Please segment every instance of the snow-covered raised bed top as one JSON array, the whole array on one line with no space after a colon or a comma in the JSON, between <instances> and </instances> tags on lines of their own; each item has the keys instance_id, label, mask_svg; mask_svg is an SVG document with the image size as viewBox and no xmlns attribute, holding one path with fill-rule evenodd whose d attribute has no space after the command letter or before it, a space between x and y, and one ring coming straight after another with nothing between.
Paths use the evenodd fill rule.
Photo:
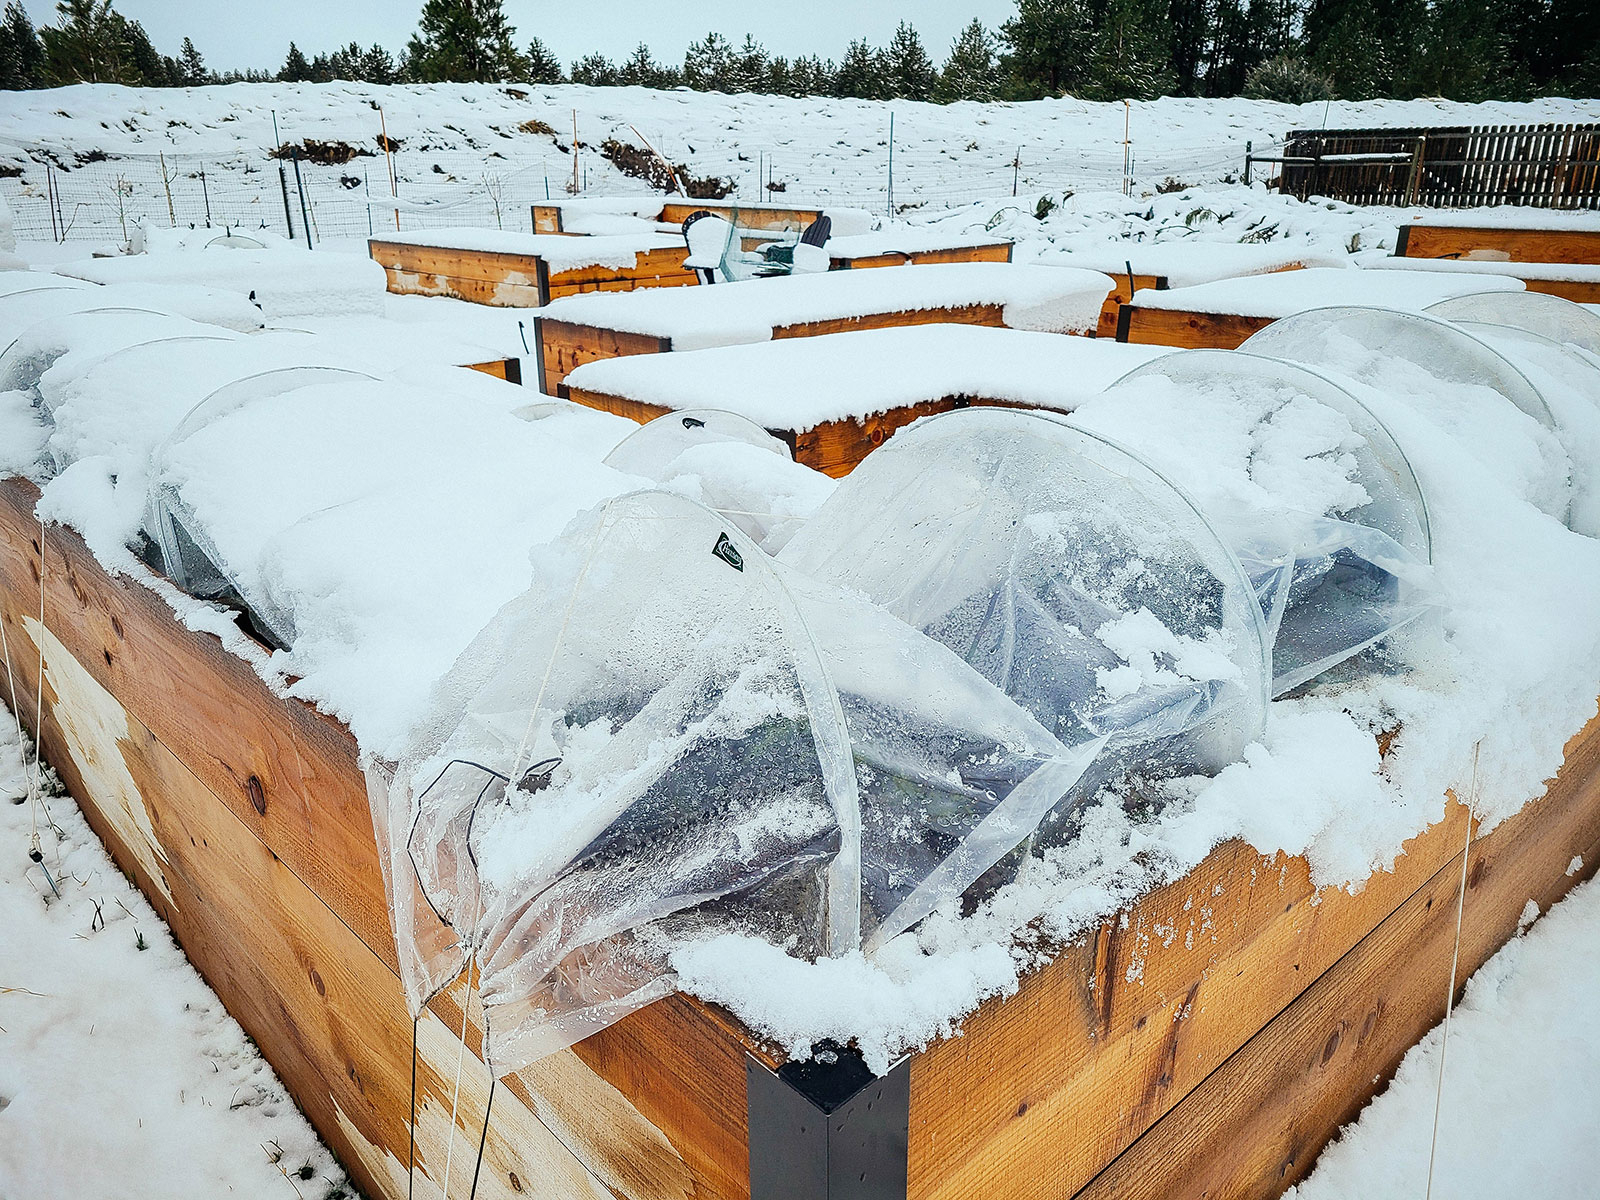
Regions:
<instances>
[{"instance_id":1,"label":"snow-covered raised bed top","mask_svg":"<svg viewBox=\"0 0 1600 1200\"><path fill-rule=\"evenodd\" d=\"M222 248L172 251L80 260L55 266L59 274L96 283L193 284L234 292L252 298L269 318L365 313L382 316L386 283L383 270L373 261L350 255L311 251L282 246L271 249Z\"/></svg>"},{"instance_id":2,"label":"snow-covered raised bed top","mask_svg":"<svg viewBox=\"0 0 1600 1200\"><path fill-rule=\"evenodd\" d=\"M1115 242L1096 248L1082 248L1065 251L1051 261L1125 277L1130 268L1135 276L1152 276L1164 280L1167 288L1183 288L1219 280L1277 272L1296 267L1336 267L1344 265L1340 258L1300 245L1248 244L1212 242L1185 242L1146 244Z\"/></svg>"},{"instance_id":3,"label":"snow-covered raised bed top","mask_svg":"<svg viewBox=\"0 0 1600 1200\"><path fill-rule=\"evenodd\" d=\"M1061 333L1092 330L1112 282L1106 275L1077 269L992 263L931 264L901 271L841 272L748 281L710 287L574 296L555 301L543 311L546 320L670 339L674 351L767 340L783 327L892 314L985 306L998 308L1007 327Z\"/></svg>"},{"instance_id":4,"label":"snow-covered raised bed top","mask_svg":"<svg viewBox=\"0 0 1600 1200\"><path fill-rule=\"evenodd\" d=\"M1415 227L1576 231L1600 233L1600 213L1592 210L1574 211L1522 206L1495 206L1445 211L1414 217L1410 224Z\"/></svg>"},{"instance_id":5,"label":"snow-covered raised bed top","mask_svg":"<svg viewBox=\"0 0 1600 1200\"><path fill-rule=\"evenodd\" d=\"M1133 346L1100 339L1069 338L1043 333L965 325L929 324L833 334L700 350L679 354L622 357L585 364L567 377L568 387L577 392L598 393L664 409L715 408L737 413L767 428L798 432L829 422L863 417L953 397L1065 410L1167 350L1160 347Z\"/></svg>"},{"instance_id":6,"label":"snow-covered raised bed top","mask_svg":"<svg viewBox=\"0 0 1600 1200\"><path fill-rule=\"evenodd\" d=\"M534 234L476 228L449 228L374 235L370 243L521 257L542 260L552 274L592 267L629 268L636 267L639 255L654 250L686 250L683 236L646 232L577 238L555 234Z\"/></svg>"},{"instance_id":7,"label":"snow-covered raised bed top","mask_svg":"<svg viewBox=\"0 0 1600 1200\"><path fill-rule=\"evenodd\" d=\"M1418 310L1447 299L1480 292L1525 290L1522 281L1502 275L1480 273L1407 275L1390 272L1379 273L1340 268L1312 268L1213 282L1168 290L1140 289L1131 300L1136 308L1280 319L1308 309L1337 305L1372 306Z\"/></svg>"},{"instance_id":8,"label":"snow-covered raised bed top","mask_svg":"<svg viewBox=\"0 0 1600 1200\"><path fill-rule=\"evenodd\" d=\"M824 248L833 260L865 258L882 255L914 255L934 252L1009 246L1009 240L982 232L966 232L944 231L932 228L903 227L870 233L831 237Z\"/></svg>"},{"instance_id":9,"label":"snow-covered raised bed top","mask_svg":"<svg viewBox=\"0 0 1600 1200\"><path fill-rule=\"evenodd\" d=\"M1498 275L1524 280L1596 285L1600 287L1600 264L1566 263L1535 263L1473 259L1433 258L1394 256L1375 258L1362 263L1368 269L1434 272L1458 275Z\"/></svg>"}]
</instances>

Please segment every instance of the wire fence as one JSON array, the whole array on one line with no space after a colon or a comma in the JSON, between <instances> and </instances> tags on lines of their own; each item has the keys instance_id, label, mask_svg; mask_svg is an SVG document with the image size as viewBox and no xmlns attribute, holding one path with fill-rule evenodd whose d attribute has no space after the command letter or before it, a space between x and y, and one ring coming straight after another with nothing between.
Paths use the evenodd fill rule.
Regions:
<instances>
[{"instance_id":1,"label":"wire fence","mask_svg":"<svg viewBox=\"0 0 1600 1200\"><path fill-rule=\"evenodd\" d=\"M531 203L568 197L573 181L572 158L554 151L518 160L456 151L396 154L393 193L385 157L361 155L342 164L278 161L263 153L97 156L65 170L40 150L20 172L0 179L17 237L27 240L126 242L137 225L271 230L301 240L354 239L397 227L409 230L457 226L527 230ZM815 201L879 212L933 212L981 201L1097 189L1119 191L1126 183L1178 181L1199 184L1236 176L1246 155L1243 141L1237 146L1217 144L1163 151L1155 166L1141 164L1135 152L1127 177L1122 150L1087 150L1048 159L957 169L925 152L896 160L891 179L887 164L843 175L839 185L810 186L757 161L730 175L737 196L801 203ZM641 193L645 185L621 175L595 153L581 156L576 187L579 195L610 196Z\"/></svg>"}]
</instances>

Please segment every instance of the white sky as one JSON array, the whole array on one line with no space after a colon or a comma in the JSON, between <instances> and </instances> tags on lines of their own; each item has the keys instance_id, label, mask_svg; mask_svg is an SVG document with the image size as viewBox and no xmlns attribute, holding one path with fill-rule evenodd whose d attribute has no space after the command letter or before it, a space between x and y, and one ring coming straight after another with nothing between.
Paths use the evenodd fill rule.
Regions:
<instances>
[{"instance_id":1,"label":"white sky","mask_svg":"<svg viewBox=\"0 0 1600 1200\"><path fill-rule=\"evenodd\" d=\"M520 46L537 34L566 64L595 49L617 59L643 40L659 60L680 65L685 46L714 29L737 43L749 31L772 52L790 55L815 53L837 60L851 40L862 35L877 45L888 41L900 19L911 20L935 61L942 61L956 33L976 16L992 29L1015 12L1014 0L923 0L915 4L891 4L864 0L812 0L802 8L747 0L703 0L688 6L648 0L580 0L554 4L546 0L505 0ZM292 39L310 56L355 40L365 46L377 41L397 53L414 30L422 0L258 0L254 3L221 5L215 0L114 0L115 9L140 22L160 52L175 55L185 35L191 37L212 69L278 68ZM23 0L36 23L54 22L54 7L50 0Z\"/></svg>"}]
</instances>

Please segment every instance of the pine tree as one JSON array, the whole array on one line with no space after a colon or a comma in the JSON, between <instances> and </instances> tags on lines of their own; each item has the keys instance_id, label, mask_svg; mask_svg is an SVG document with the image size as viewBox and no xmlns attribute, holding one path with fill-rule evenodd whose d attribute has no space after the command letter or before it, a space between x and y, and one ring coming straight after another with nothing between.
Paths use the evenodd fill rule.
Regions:
<instances>
[{"instance_id":1,"label":"pine tree","mask_svg":"<svg viewBox=\"0 0 1600 1200\"><path fill-rule=\"evenodd\" d=\"M408 73L419 82L499 82L520 79L525 72L525 63L513 42L514 30L503 11L503 0L424 0L416 33L410 40L407 51Z\"/></svg>"},{"instance_id":2,"label":"pine tree","mask_svg":"<svg viewBox=\"0 0 1600 1200\"><path fill-rule=\"evenodd\" d=\"M400 74L397 64L391 54L381 45L375 43L360 55L359 63L356 68L358 79L364 82L379 84L391 84L399 82Z\"/></svg>"},{"instance_id":3,"label":"pine tree","mask_svg":"<svg viewBox=\"0 0 1600 1200\"><path fill-rule=\"evenodd\" d=\"M1425 93L1468 102L1514 97L1508 94L1509 52L1510 39L1502 23L1502 10L1496 0L1436 0L1431 7L1421 66L1421 87Z\"/></svg>"},{"instance_id":4,"label":"pine tree","mask_svg":"<svg viewBox=\"0 0 1600 1200\"><path fill-rule=\"evenodd\" d=\"M676 72L654 60L647 45L641 42L630 57L618 67L618 80L623 85L662 89L676 86L678 80Z\"/></svg>"},{"instance_id":5,"label":"pine tree","mask_svg":"<svg viewBox=\"0 0 1600 1200\"><path fill-rule=\"evenodd\" d=\"M0 21L0 90L19 90L37 88L43 84L45 57L39 38L27 13L17 0L10 0Z\"/></svg>"},{"instance_id":6,"label":"pine tree","mask_svg":"<svg viewBox=\"0 0 1600 1200\"><path fill-rule=\"evenodd\" d=\"M1552 0L1546 27L1545 73L1540 90L1545 94L1579 97L1600 96L1600 20L1595 19L1594 0Z\"/></svg>"},{"instance_id":7,"label":"pine tree","mask_svg":"<svg viewBox=\"0 0 1600 1200\"><path fill-rule=\"evenodd\" d=\"M768 54L763 46L747 33L742 45L729 56L727 90L737 93L750 93L762 91L766 85L769 66Z\"/></svg>"},{"instance_id":8,"label":"pine tree","mask_svg":"<svg viewBox=\"0 0 1600 1200\"><path fill-rule=\"evenodd\" d=\"M1244 6L1244 0L1218 0L1215 12L1215 23L1205 81L1205 94L1212 97L1236 96L1240 93L1249 72L1259 60L1253 55L1249 17Z\"/></svg>"},{"instance_id":9,"label":"pine tree","mask_svg":"<svg viewBox=\"0 0 1600 1200\"><path fill-rule=\"evenodd\" d=\"M840 97L868 99L885 99L882 56L874 50L865 39L857 39L850 44L834 75L833 94Z\"/></svg>"},{"instance_id":10,"label":"pine tree","mask_svg":"<svg viewBox=\"0 0 1600 1200\"><path fill-rule=\"evenodd\" d=\"M1196 96L1201 92L1213 24L1215 0L1171 0L1168 9L1168 19L1171 31L1169 56L1175 95Z\"/></svg>"},{"instance_id":11,"label":"pine tree","mask_svg":"<svg viewBox=\"0 0 1600 1200\"><path fill-rule=\"evenodd\" d=\"M526 66L524 77L525 81L533 84L548 85L559 84L565 81L562 63L539 38L535 37L529 44L525 58Z\"/></svg>"},{"instance_id":12,"label":"pine tree","mask_svg":"<svg viewBox=\"0 0 1600 1200\"><path fill-rule=\"evenodd\" d=\"M133 69L127 37L129 25L111 7L110 0L61 0L57 7L58 18L56 26L45 26L39 31L44 57L43 80L53 86L80 82L137 84L142 81Z\"/></svg>"},{"instance_id":13,"label":"pine tree","mask_svg":"<svg viewBox=\"0 0 1600 1200\"><path fill-rule=\"evenodd\" d=\"M190 38L184 37L177 61L177 66L182 86L198 86L211 82L211 75L205 66L202 56Z\"/></svg>"},{"instance_id":14,"label":"pine tree","mask_svg":"<svg viewBox=\"0 0 1600 1200\"><path fill-rule=\"evenodd\" d=\"M602 53L594 52L573 63L570 73L571 83L592 86L616 86L620 80L618 69Z\"/></svg>"},{"instance_id":15,"label":"pine tree","mask_svg":"<svg viewBox=\"0 0 1600 1200\"><path fill-rule=\"evenodd\" d=\"M1347 99L1416 96L1420 83L1422 40L1427 34L1427 0L1313 0L1305 16L1303 35L1312 67L1332 79L1336 96Z\"/></svg>"},{"instance_id":16,"label":"pine tree","mask_svg":"<svg viewBox=\"0 0 1600 1200\"><path fill-rule=\"evenodd\" d=\"M979 20L974 19L953 42L950 53L940 73L935 98L944 103L965 100L984 102L995 100L999 91L999 74L995 51L996 42L994 37Z\"/></svg>"},{"instance_id":17,"label":"pine tree","mask_svg":"<svg viewBox=\"0 0 1600 1200\"><path fill-rule=\"evenodd\" d=\"M771 95L794 95L792 67L785 56L774 56L769 60L765 84L760 90Z\"/></svg>"},{"instance_id":18,"label":"pine tree","mask_svg":"<svg viewBox=\"0 0 1600 1200\"><path fill-rule=\"evenodd\" d=\"M1243 93L1246 97L1290 104L1304 104L1327 99L1332 96L1332 81L1318 72L1303 59L1287 54L1280 54L1266 60L1251 71L1246 81Z\"/></svg>"},{"instance_id":19,"label":"pine tree","mask_svg":"<svg viewBox=\"0 0 1600 1200\"><path fill-rule=\"evenodd\" d=\"M277 79L281 82L309 82L312 78L311 64L293 41L291 40L283 67L278 72Z\"/></svg>"},{"instance_id":20,"label":"pine tree","mask_svg":"<svg viewBox=\"0 0 1600 1200\"><path fill-rule=\"evenodd\" d=\"M902 20L884 53L885 73L884 85L890 98L924 101L931 99L937 80L937 72L916 31L908 22Z\"/></svg>"},{"instance_id":21,"label":"pine tree","mask_svg":"<svg viewBox=\"0 0 1600 1200\"><path fill-rule=\"evenodd\" d=\"M834 94L834 82L835 70L832 62L815 55L796 59L790 69L790 93L797 96L826 96Z\"/></svg>"},{"instance_id":22,"label":"pine tree","mask_svg":"<svg viewBox=\"0 0 1600 1200\"><path fill-rule=\"evenodd\" d=\"M1003 25L1000 34L1007 48L1003 63L1007 91L1013 98L1024 99L1058 95L1078 90L1086 80L1095 45L1095 30L1083 0L1018 0L1018 14Z\"/></svg>"},{"instance_id":23,"label":"pine tree","mask_svg":"<svg viewBox=\"0 0 1600 1200\"><path fill-rule=\"evenodd\" d=\"M682 76L687 86L698 91L728 91L731 49L726 39L719 33L711 32L701 41L691 44L686 50Z\"/></svg>"},{"instance_id":24,"label":"pine tree","mask_svg":"<svg viewBox=\"0 0 1600 1200\"><path fill-rule=\"evenodd\" d=\"M1109 0L1100 27L1092 67L1092 80L1084 92L1089 98L1102 100L1153 99L1172 90L1174 79L1169 56L1170 37L1166 3L1156 0Z\"/></svg>"}]
</instances>

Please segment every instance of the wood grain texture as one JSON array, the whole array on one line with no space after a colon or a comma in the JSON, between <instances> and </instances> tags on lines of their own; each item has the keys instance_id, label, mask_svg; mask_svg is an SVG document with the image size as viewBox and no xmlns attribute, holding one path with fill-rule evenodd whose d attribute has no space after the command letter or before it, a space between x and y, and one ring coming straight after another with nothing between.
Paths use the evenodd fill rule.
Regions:
<instances>
[{"instance_id":1,"label":"wood grain texture","mask_svg":"<svg viewBox=\"0 0 1600 1200\"><path fill-rule=\"evenodd\" d=\"M1119 312L1118 340L1131 343L1170 346L1180 348L1236 348L1254 333L1272 322L1273 318L1232 314L1219 314L1148 308L1124 303Z\"/></svg>"},{"instance_id":2,"label":"wood grain texture","mask_svg":"<svg viewBox=\"0 0 1600 1200\"><path fill-rule=\"evenodd\" d=\"M70 662L87 682L76 694L98 689L118 717L80 724L91 730L109 726L134 730L117 756L101 745L80 760L100 770L64 774L86 808L106 814L97 826L141 872L141 886L160 902L184 901L167 864L176 863L191 893L211 901L228 893L242 860L260 860L272 883L227 908L196 935L195 962L230 1005L268 1004L281 1023L240 1019L260 1040L297 1094L333 1086L320 1072L380 1074L396 1068L392 1041L367 1048L371 1058L298 1062L304 1025L320 1020L288 982L262 979L264 949L231 928L234 922L283 926L303 919L344 930L327 953L364 973L351 992L393 997L403 1009L371 821L353 741L343 727L299 702L276 699L252 670L211 637L181 628L159 596L133 581L107 576L74 533L52 526L46 530L47 628L65 673ZM728 1016L695 1001L676 997L645 1008L573 1048L568 1080L581 1069L595 1077L587 1095L609 1097L605 1111L643 1113L609 1139L572 1149L596 1176L627 1197L650 1197L674 1173L649 1156L614 1161L617 1146L668 1144L697 1196L738 1198L748 1193L743 1053L752 1043ZM30 687L39 587L39 527L31 512L38 493L24 481L0 482L0 609L21 686ZM384 1138L404 1116L385 1092L376 1126L341 1100L337 1113L302 1099L324 1135L346 1150L370 1142L369 1158L391 1171L395 1143ZM563 1130L595 1130L586 1093L569 1087L536 1093L537 1111ZM52 702L45 721L47 751L59 761L72 747L51 740L63 727ZM181 845L168 832L176 824L213 831ZM447 1025L460 1030L460 1011L447 997L435 1003ZM150 747L138 767L115 768L130 746ZM236 825L229 858L208 849ZM408 1073L410 1024L406 1019L404 1068ZM191 935L174 924L187 950Z\"/></svg>"},{"instance_id":3,"label":"wood grain texture","mask_svg":"<svg viewBox=\"0 0 1600 1200\"><path fill-rule=\"evenodd\" d=\"M1207 1196L1237 1198L1277 1197L1309 1170L1321 1149L1390 1077L1407 1050L1443 1017L1449 981L1462 865L1460 847L1428 882L1264 1028L1167 1116L1079 1193L1080 1200ZM1567 761L1546 796L1471 845L1456 989L1513 934L1524 906L1531 899L1545 909L1600 866L1600 722L1594 722L1569 744ZM1581 856L1585 868L1569 876L1567 869L1574 856Z\"/></svg>"},{"instance_id":4,"label":"wood grain texture","mask_svg":"<svg viewBox=\"0 0 1600 1200\"><path fill-rule=\"evenodd\" d=\"M1120 273L1111 275L1114 286L1103 303L1096 331L1096 337L1117 338L1119 316L1121 307L1130 301L1134 292L1141 289L1166 290L1168 281L1165 276Z\"/></svg>"},{"instance_id":5,"label":"wood grain texture","mask_svg":"<svg viewBox=\"0 0 1600 1200\"><path fill-rule=\"evenodd\" d=\"M591 291L626 291L659 286L684 286L698 282L694 273L684 265L688 247L657 247L637 252L631 265L592 265L551 272L540 256L522 253L465 250L408 243L395 243L376 238L369 240L369 253L384 267L390 293L444 296L499 307L538 307L554 298Z\"/></svg>"},{"instance_id":6,"label":"wood grain texture","mask_svg":"<svg viewBox=\"0 0 1600 1200\"><path fill-rule=\"evenodd\" d=\"M540 317L535 324L541 373L541 388L546 394L565 397L569 395L565 380L568 374L585 363L629 355L668 352L671 348L670 338L632 333Z\"/></svg>"},{"instance_id":7,"label":"wood grain texture","mask_svg":"<svg viewBox=\"0 0 1600 1200\"><path fill-rule=\"evenodd\" d=\"M1557 296L1577 303L1592 304L1600 304L1600 282L1523 278L1528 291Z\"/></svg>"},{"instance_id":8,"label":"wood grain texture","mask_svg":"<svg viewBox=\"0 0 1600 1200\"><path fill-rule=\"evenodd\" d=\"M1158 890L1065 949L1008 1000L987 1004L966 1022L962 1037L937 1044L912 1062L910 1196L941 1200L1002 1190L1017 1197L1065 1196L1077 1190L1159 1119L1439 869L1463 835L1464 810L1458 808L1409 844L1392 872L1378 872L1358 894L1312 887L1309 864L1300 857L1264 856L1240 841L1222 844L1186 877ZM1008 1173L1019 1161L1028 1163L1027 1179L1013 1179Z\"/></svg>"},{"instance_id":9,"label":"wood grain texture","mask_svg":"<svg viewBox=\"0 0 1600 1200\"><path fill-rule=\"evenodd\" d=\"M823 423L802 432L772 431L792 444L794 460L837 479L848 474L897 430L920 418L965 406L966 401L952 397L927 401L867 416Z\"/></svg>"},{"instance_id":10,"label":"wood grain texture","mask_svg":"<svg viewBox=\"0 0 1600 1200\"><path fill-rule=\"evenodd\" d=\"M835 255L830 257L830 269L864 269L893 266L969 262L1010 262L1013 244L1006 242L994 243L909 252L893 251L876 254L853 255Z\"/></svg>"},{"instance_id":11,"label":"wood grain texture","mask_svg":"<svg viewBox=\"0 0 1600 1200\"><path fill-rule=\"evenodd\" d=\"M846 317L776 326L771 331L772 339L812 336L861 330L949 323L999 327L1005 327L1003 306L998 304L976 304L913 310L897 310L867 313Z\"/></svg>"},{"instance_id":12,"label":"wood grain texture","mask_svg":"<svg viewBox=\"0 0 1600 1200\"><path fill-rule=\"evenodd\" d=\"M1513 262L1583 264L1600 264L1600 231L1560 229L1522 229L1414 224L1404 227L1406 234L1403 244L1397 244L1397 252L1407 257L1465 259L1475 252L1488 252L1496 256L1503 254Z\"/></svg>"}]
</instances>

